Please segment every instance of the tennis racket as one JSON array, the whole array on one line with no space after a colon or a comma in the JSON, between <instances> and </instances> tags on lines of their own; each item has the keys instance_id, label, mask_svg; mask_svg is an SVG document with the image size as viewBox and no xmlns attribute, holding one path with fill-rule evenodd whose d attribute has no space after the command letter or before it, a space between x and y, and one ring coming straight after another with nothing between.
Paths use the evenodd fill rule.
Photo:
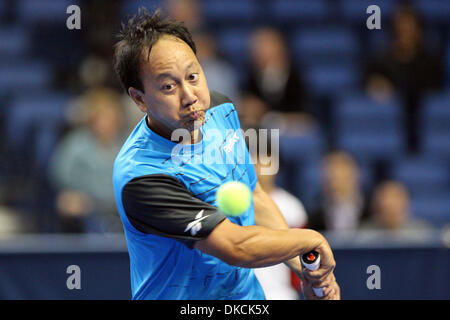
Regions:
<instances>
[{"instance_id":1,"label":"tennis racket","mask_svg":"<svg viewBox=\"0 0 450 320\"><path fill-rule=\"evenodd\" d=\"M310 251L310 252L304 254L300 256L300 260L303 266L309 270L313 271L318 269L320 265L320 255L318 252L314 251ZM316 288L312 288L317 297L323 297L323 288Z\"/></svg>"}]
</instances>

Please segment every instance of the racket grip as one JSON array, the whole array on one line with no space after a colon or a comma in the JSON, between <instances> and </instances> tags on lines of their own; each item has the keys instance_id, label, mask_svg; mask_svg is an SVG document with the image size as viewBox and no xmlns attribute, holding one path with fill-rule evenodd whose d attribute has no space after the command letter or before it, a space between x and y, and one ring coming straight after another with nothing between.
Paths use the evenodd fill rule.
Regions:
<instances>
[{"instance_id":1,"label":"racket grip","mask_svg":"<svg viewBox=\"0 0 450 320\"><path fill-rule=\"evenodd\" d=\"M318 269L320 265L320 255L318 252L314 251L310 251L310 252L304 254L300 256L300 260L303 266L309 270L313 271ZM317 297L323 297L323 288L316 288L312 288Z\"/></svg>"}]
</instances>

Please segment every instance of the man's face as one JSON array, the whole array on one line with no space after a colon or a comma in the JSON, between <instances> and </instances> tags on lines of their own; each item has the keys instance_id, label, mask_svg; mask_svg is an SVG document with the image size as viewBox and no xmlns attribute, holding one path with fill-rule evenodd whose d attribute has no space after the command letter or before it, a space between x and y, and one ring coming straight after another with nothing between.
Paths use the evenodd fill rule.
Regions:
<instances>
[{"instance_id":1,"label":"man's face","mask_svg":"<svg viewBox=\"0 0 450 320\"><path fill-rule=\"evenodd\" d=\"M194 128L194 122L204 122L206 112L210 105L210 98L209 91L204 73L193 51L183 40L170 36L163 36L153 46L148 60L146 50L144 50L144 57L141 67L141 76L144 92L139 92L140 99L135 99L132 92L130 94L141 109L148 114L149 127L157 133L170 140L172 131L183 128L192 132Z\"/></svg>"}]
</instances>

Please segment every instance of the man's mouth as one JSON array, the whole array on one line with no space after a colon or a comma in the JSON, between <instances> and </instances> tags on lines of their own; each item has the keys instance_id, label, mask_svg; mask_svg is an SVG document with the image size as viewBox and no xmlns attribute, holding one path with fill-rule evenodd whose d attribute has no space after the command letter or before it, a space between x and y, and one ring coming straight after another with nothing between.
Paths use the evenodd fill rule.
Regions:
<instances>
[{"instance_id":1,"label":"man's mouth","mask_svg":"<svg viewBox=\"0 0 450 320\"><path fill-rule=\"evenodd\" d=\"M191 112L184 116L183 117L183 118L187 118L191 120L196 120L205 112L202 110L199 110Z\"/></svg>"}]
</instances>

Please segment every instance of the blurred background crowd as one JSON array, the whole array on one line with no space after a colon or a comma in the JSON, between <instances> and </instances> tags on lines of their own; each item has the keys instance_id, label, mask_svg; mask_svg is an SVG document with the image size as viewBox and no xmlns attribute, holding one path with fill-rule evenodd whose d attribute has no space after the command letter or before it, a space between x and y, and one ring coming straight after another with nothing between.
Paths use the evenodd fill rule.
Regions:
<instances>
[{"instance_id":1,"label":"blurred background crowd","mask_svg":"<svg viewBox=\"0 0 450 320\"><path fill-rule=\"evenodd\" d=\"M450 9L447 0L398 1L334 0L263 0L166 0L93 1L71 0L0 0L0 234L49 233L122 232L122 227L116 212L112 186L112 168L115 157L125 139L143 115L122 90L112 68L112 51L121 24L142 6L151 10L160 7L171 17L183 21L193 34L210 89L226 94L236 102L243 128L276 128L280 130L280 171L276 177L260 177L265 187L276 199L292 226L347 232L370 229L395 230L415 233L422 230L442 227L450 221ZM375 3L381 8L381 30L368 30L366 7ZM68 30L66 8L75 3L81 8L81 30Z\"/></svg>"},{"instance_id":2,"label":"blurred background crowd","mask_svg":"<svg viewBox=\"0 0 450 320\"><path fill-rule=\"evenodd\" d=\"M153 0L0 0L0 235L75 233L79 234L123 232L115 206L112 183L113 162L122 144L143 115L123 91L112 68L113 46L121 24L143 7L153 10L159 7L171 17L183 21L192 33L197 46L198 58L204 69L210 88L229 96L236 103L243 128L280 129L280 170L276 176L260 176L259 180L264 189L271 194L291 227L306 227L343 235L362 230L386 230L416 239L424 232L442 229L450 224L450 7L447 0ZM269 299L298 299L298 281L281 265L256 271ZM66 9L74 3L81 8L81 29L68 30ZM370 15L365 9L374 4L380 7L381 29L369 30L365 23Z\"/></svg>"}]
</instances>

